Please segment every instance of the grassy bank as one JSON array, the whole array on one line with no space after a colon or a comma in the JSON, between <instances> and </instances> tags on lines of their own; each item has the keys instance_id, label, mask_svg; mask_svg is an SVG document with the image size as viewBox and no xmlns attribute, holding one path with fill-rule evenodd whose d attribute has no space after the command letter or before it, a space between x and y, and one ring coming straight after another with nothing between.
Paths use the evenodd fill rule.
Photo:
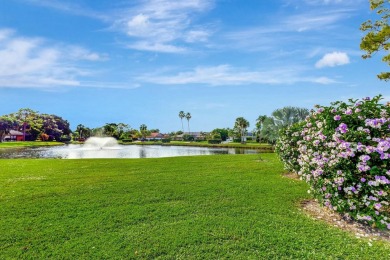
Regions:
<instances>
[{"instance_id":1,"label":"grassy bank","mask_svg":"<svg viewBox=\"0 0 390 260\"><path fill-rule=\"evenodd\" d=\"M123 142L120 144L129 145L152 145L173 146L188 146L199 147L230 148L251 149L267 151L268 152L273 152L273 146L268 144L262 143L261 144L257 143L246 143L248 144L234 143L210 144L206 141L198 142L190 142L176 141L172 141L168 143L163 143L160 141L147 141L143 142L135 142L123 143Z\"/></svg>"},{"instance_id":2,"label":"grassy bank","mask_svg":"<svg viewBox=\"0 0 390 260\"><path fill-rule=\"evenodd\" d=\"M299 201L308 197L306 183L281 177L282 167L274 154L255 155L231 155L184 157L153 159L47 160L0 160L0 259L20 258L91 259L113 258L214 259L220 258L243 259L279 259L283 258L306 259L384 259L390 257L390 247L383 242L373 242L370 247L367 240L360 240L349 234L306 216L297 206Z\"/></svg>"},{"instance_id":3,"label":"grassy bank","mask_svg":"<svg viewBox=\"0 0 390 260\"><path fill-rule=\"evenodd\" d=\"M0 149L3 148L11 148L26 147L30 147L49 146L53 146L64 145L64 143L60 142L56 142L52 141L48 142L40 141L28 141L22 142L24 141L19 141L17 142L0 142Z\"/></svg>"}]
</instances>

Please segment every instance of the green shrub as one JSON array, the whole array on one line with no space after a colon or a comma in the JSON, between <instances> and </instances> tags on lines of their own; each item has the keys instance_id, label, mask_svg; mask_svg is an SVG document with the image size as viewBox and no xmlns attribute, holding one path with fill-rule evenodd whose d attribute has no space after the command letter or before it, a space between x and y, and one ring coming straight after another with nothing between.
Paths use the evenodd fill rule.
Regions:
<instances>
[{"instance_id":1,"label":"green shrub","mask_svg":"<svg viewBox=\"0 0 390 260\"><path fill-rule=\"evenodd\" d=\"M220 139L211 139L207 141L209 142L207 143L212 144L219 144L223 141Z\"/></svg>"},{"instance_id":2,"label":"green shrub","mask_svg":"<svg viewBox=\"0 0 390 260\"><path fill-rule=\"evenodd\" d=\"M167 138L163 139L161 139L162 143L170 143L171 141L171 139Z\"/></svg>"}]
</instances>

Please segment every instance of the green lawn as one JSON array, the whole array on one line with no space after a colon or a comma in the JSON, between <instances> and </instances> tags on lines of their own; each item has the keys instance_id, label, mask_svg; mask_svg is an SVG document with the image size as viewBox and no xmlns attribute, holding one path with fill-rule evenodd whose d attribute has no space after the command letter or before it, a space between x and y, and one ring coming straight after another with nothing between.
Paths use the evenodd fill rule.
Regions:
<instances>
[{"instance_id":1,"label":"green lawn","mask_svg":"<svg viewBox=\"0 0 390 260\"><path fill-rule=\"evenodd\" d=\"M34 141L19 141L17 142L0 142L0 149L3 148L9 148L28 147L47 146L53 146L64 145L64 143L58 142L54 142Z\"/></svg>"},{"instance_id":2,"label":"green lawn","mask_svg":"<svg viewBox=\"0 0 390 260\"><path fill-rule=\"evenodd\" d=\"M169 145L176 146L188 146L203 147L236 148L251 149L262 150L268 152L272 152L273 150L273 146L269 144L263 143L249 142L245 144L230 142L232 143L210 144L207 141L197 142L172 141L168 143L163 143L160 141L146 141L144 142L136 142L122 143L120 144L129 145L156 145L171 146Z\"/></svg>"},{"instance_id":3,"label":"green lawn","mask_svg":"<svg viewBox=\"0 0 390 260\"><path fill-rule=\"evenodd\" d=\"M281 177L282 166L277 160L275 154L256 155L226 155L147 159L60 160L53 159L0 160L0 259L129 259L133 258L150 259L287 259L390 259L390 245L384 242L373 242L371 247L366 240L359 240L352 235L310 218L299 210L299 201L308 197L306 183Z\"/></svg>"}]
</instances>

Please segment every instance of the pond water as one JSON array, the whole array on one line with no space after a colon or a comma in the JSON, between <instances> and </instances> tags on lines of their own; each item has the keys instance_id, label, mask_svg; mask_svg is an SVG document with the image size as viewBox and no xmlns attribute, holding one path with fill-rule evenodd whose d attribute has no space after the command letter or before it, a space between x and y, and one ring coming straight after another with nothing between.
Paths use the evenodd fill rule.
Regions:
<instances>
[{"instance_id":1,"label":"pond water","mask_svg":"<svg viewBox=\"0 0 390 260\"><path fill-rule=\"evenodd\" d=\"M51 158L72 159L95 158L156 158L165 157L188 156L204 155L227 154L254 154L259 152L257 150L226 148L211 148L199 147L177 146L142 145L125 145L103 146L103 147L87 145L74 145L69 145L50 147L26 148L0 149L0 158Z\"/></svg>"}]
</instances>

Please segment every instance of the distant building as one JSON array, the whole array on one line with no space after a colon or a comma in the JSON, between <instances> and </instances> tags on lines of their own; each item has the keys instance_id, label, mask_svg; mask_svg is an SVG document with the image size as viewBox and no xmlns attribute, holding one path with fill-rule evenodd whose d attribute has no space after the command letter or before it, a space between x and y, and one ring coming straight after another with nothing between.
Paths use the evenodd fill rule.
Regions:
<instances>
[{"instance_id":1,"label":"distant building","mask_svg":"<svg viewBox=\"0 0 390 260\"><path fill-rule=\"evenodd\" d=\"M23 133L19 131L14 130L10 130L9 134L7 134L4 138L5 141L23 141Z\"/></svg>"},{"instance_id":2,"label":"distant building","mask_svg":"<svg viewBox=\"0 0 390 260\"><path fill-rule=\"evenodd\" d=\"M156 141L161 140L165 138L165 135L160 133L152 133L148 136L146 136L145 140L150 141Z\"/></svg>"},{"instance_id":3,"label":"distant building","mask_svg":"<svg viewBox=\"0 0 390 260\"><path fill-rule=\"evenodd\" d=\"M206 140L209 133L203 132L189 132L191 133L186 132L180 135L176 135L173 139L178 141L182 141L185 135L190 136L192 136L194 140Z\"/></svg>"}]
</instances>

